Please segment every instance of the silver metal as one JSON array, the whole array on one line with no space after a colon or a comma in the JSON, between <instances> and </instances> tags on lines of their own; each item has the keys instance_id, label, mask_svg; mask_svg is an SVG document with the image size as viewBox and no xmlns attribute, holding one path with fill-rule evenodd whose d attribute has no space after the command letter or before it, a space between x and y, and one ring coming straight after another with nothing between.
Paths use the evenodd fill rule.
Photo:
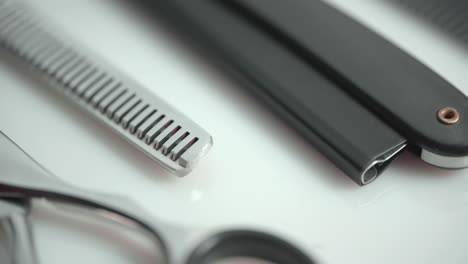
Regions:
<instances>
[{"instance_id":1,"label":"silver metal","mask_svg":"<svg viewBox=\"0 0 468 264\"><path fill-rule=\"evenodd\" d=\"M113 118L115 122L120 124L123 117L125 117L128 113L130 111L140 103L141 103L141 100L139 99L134 95L133 95L127 100L115 111L114 116Z\"/></svg>"},{"instance_id":2,"label":"silver metal","mask_svg":"<svg viewBox=\"0 0 468 264\"><path fill-rule=\"evenodd\" d=\"M150 117L156 113L156 110L150 107L147 107L145 110L132 120L129 123L129 131L133 134L135 134L140 126L147 121Z\"/></svg>"},{"instance_id":3,"label":"silver metal","mask_svg":"<svg viewBox=\"0 0 468 264\"><path fill-rule=\"evenodd\" d=\"M89 76L89 77L78 85L76 87L73 91L76 95L81 96L92 86L96 83L103 79L107 79L108 78L104 72L101 72L97 71L90 75Z\"/></svg>"},{"instance_id":4,"label":"silver metal","mask_svg":"<svg viewBox=\"0 0 468 264\"><path fill-rule=\"evenodd\" d=\"M128 128L130 122L137 117L142 114L143 111L148 108L148 104L147 104L144 102L140 102L139 104L134 107L128 112L126 116L122 118L122 125L124 128Z\"/></svg>"},{"instance_id":5,"label":"silver metal","mask_svg":"<svg viewBox=\"0 0 468 264\"><path fill-rule=\"evenodd\" d=\"M160 117L153 123L152 127L146 134L145 138L145 142L149 145L153 143L155 139L165 128L173 123L173 120L165 115L161 115L161 113L160 112Z\"/></svg>"},{"instance_id":6,"label":"silver metal","mask_svg":"<svg viewBox=\"0 0 468 264\"><path fill-rule=\"evenodd\" d=\"M459 169L468 168L468 157L466 156L458 157L454 157L444 156L437 154L431 152L424 149L422 149L420 157L422 160L434 166L450 169Z\"/></svg>"},{"instance_id":7,"label":"silver metal","mask_svg":"<svg viewBox=\"0 0 468 264\"><path fill-rule=\"evenodd\" d=\"M71 80L70 81L68 85L70 88L70 89L74 91L79 86L84 82L96 74L98 70L97 69L90 66L83 72Z\"/></svg>"},{"instance_id":8,"label":"silver metal","mask_svg":"<svg viewBox=\"0 0 468 264\"><path fill-rule=\"evenodd\" d=\"M162 249L161 259L156 260L155 263L169 263L166 246L168 242L162 240L159 229L171 232L174 228L166 225L143 212L139 207L127 199L123 197L100 195L75 188L63 182L46 170L0 131L0 166L2 169L2 173L0 177L0 198L20 198L28 201L34 198L47 198L52 202L56 202L60 203L67 200L78 207L82 207L90 211L93 215L108 218L110 216L122 214L128 216L127 223L130 228L146 232L150 235L155 244L158 249ZM19 228L24 229L24 225L16 224L12 225L14 238L10 239L9 244L14 243L15 252L21 249L21 254L25 256L36 255L33 250L24 251L25 245L32 244L32 238L24 236L25 232ZM4 202L0 204L0 220L5 215L10 219L21 213L23 217L27 217L26 211L27 207L22 210L14 210L10 207L6 211ZM29 264L29 262L13 262L13 264ZM17 242L21 235L21 247ZM101 205L95 207L89 204ZM131 219L138 219L136 222Z\"/></svg>"},{"instance_id":9,"label":"silver metal","mask_svg":"<svg viewBox=\"0 0 468 264\"><path fill-rule=\"evenodd\" d=\"M170 138L178 131L182 128L181 127L174 123L172 123L162 131L161 132L154 140L154 148L156 149L160 149L167 141Z\"/></svg>"},{"instance_id":10,"label":"silver metal","mask_svg":"<svg viewBox=\"0 0 468 264\"><path fill-rule=\"evenodd\" d=\"M88 69L92 67L91 66L85 63L84 63L79 66L75 68L65 76L63 77L63 81L67 87L68 85L69 87L70 82L75 78L79 76L83 73Z\"/></svg>"},{"instance_id":11,"label":"silver metal","mask_svg":"<svg viewBox=\"0 0 468 264\"><path fill-rule=\"evenodd\" d=\"M66 50L63 55L59 57L55 60L49 66L44 69L43 69L46 73L50 75L49 78L53 79L56 78L56 74L58 70L64 66L70 61L76 58L77 56L75 53L69 50Z\"/></svg>"},{"instance_id":12,"label":"silver metal","mask_svg":"<svg viewBox=\"0 0 468 264\"><path fill-rule=\"evenodd\" d=\"M0 251L0 263L5 264L37 264L36 252L33 241L31 226L28 218L30 211L29 201L18 201L16 202L0 200L0 246L2 244L5 252Z\"/></svg>"},{"instance_id":13,"label":"silver metal","mask_svg":"<svg viewBox=\"0 0 468 264\"><path fill-rule=\"evenodd\" d=\"M30 61L32 61L32 63L33 67L37 68L42 71L46 71L50 66L64 54L68 53L68 48L61 46L58 47L60 48L51 50L51 53L44 53L43 56L39 55L35 56L31 56ZM27 52L26 49L25 52Z\"/></svg>"},{"instance_id":14,"label":"silver metal","mask_svg":"<svg viewBox=\"0 0 468 264\"><path fill-rule=\"evenodd\" d=\"M188 132L181 129L179 129L169 138L163 146L163 147L162 151L164 155L168 155L173 148L180 143L183 139L189 135L189 133Z\"/></svg>"},{"instance_id":15,"label":"silver metal","mask_svg":"<svg viewBox=\"0 0 468 264\"><path fill-rule=\"evenodd\" d=\"M26 35L32 32L30 31L34 29L34 26L30 24L32 23L26 23L26 22L17 26L13 32L12 36L10 36L8 37L19 39L17 40L21 41L23 36Z\"/></svg>"},{"instance_id":16,"label":"silver metal","mask_svg":"<svg viewBox=\"0 0 468 264\"><path fill-rule=\"evenodd\" d=\"M56 38L48 30L50 26L45 27L24 8L14 1L8 1L0 0L2 7L0 11L0 43L16 55L51 82L52 86L111 128L124 138L172 173L181 176L188 174L196 164L209 150L213 144L212 137L202 128L164 101L100 60L94 54L82 52L83 48L77 48ZM148 109L157 110L156 114L147 119L137 114L144 102ZM182 140L178 140L180 136L179 130L189 134ZM155 124L153 117L157 118L164 116L163 120ZM32 28L36 29L31 37L27 37ZM116 86L108 87L115 84L121 84L115 91L111 90ZM37 46L29 44L28 40L38 42ZM131 123L135 119L139 123ZM108 84L111 79L113 84ZM124 88L126 92L122 94Z\"/></svg>"},{"instance_id":17,"label":"silver metal","mask_svg":"<svg viewBox=\"0 0 468 264\"><path fill-rule=\"evenodd\" d=\"M54 49L54 46L49 43L45 42L36 35L37 28L34 27L30 28L31 32L24 32L23 36L18 39L18 43L15 47L17 50L18 54L26 60L30 61L34 57L38 57L41 53L45 53L50 51Z\"/></svg>"},{"instance_id":18,"label":"silver metal","mask_svg":"<svg viewBox=\"0 0 468 264\"><path fill-rule=\"evenodd\" d=\"M91 100L91 104L96 108L102 113L104 113L105 109L106 108L102 106L105 105L109 105L104 101L107 99L112 98L113 94L117 92L121 84L112 79L110 83L105 85L99 92L99 93L94 96Z\"/></svg>"},{"instance_id":19,"label":"silver metal","mask_svg":"<svg viewBox=\"0 0 468 264\"><path fill-rule=\"evenodd\" d=\"M153 126L159 122L163 117L164 119L164 115L160 114L160 113L156 108L156 112L147 119L144 123L139 126L136 132L139 139L144 139L146 142L146 134L147 134L149 130L151 130Z\"/></svg>"},{"instance_id":20,"label":"silver metal","mask_svg":"<svg viewBox=\"0 0 468 264\"><path fill-rule=\"evenodd\" d=\"M104 77L98 81L90 85L90 86L82 95L83 99L89 102L98 92L113 81L112 78L108 77Z\"/></svg>"},{"instance_id":21,"label":"silver metal","mask_svg":"<svg viewBox=\"0 0 468 264\"><path fill-rule=\"evenodd\" d=\"M387 162L393 159L395 156L406 148L406 144L401 145L389 150L381 155L368 165L367 169L365 170L361 176L361 181L363 185L366 185L370 183L375 180L380 173L381 169L385 167Z\"/></svg>"},{"instance_id":22,"label":"silver metal","mask_svg":"<svg viewBox=\"0 0 468 264\"><path fill-rule=\"evenodd\" d=\"M0 235L3 231L8 235L0 236L0 246L5 244L7 257L3 256L0 248L0 263L13 264L38 264L29 219L29 205L35 202L46 202L57 206L60 210L103 219L107 223L145 234L154 244L157 255L154 260L154 264L196 264L215 263L226 258L248 256L274 263L282 263L286 256L291 256L283 263L294 264L313 264L309 257L298 248L280 239L266 233L242 229L232 230L214 230L207 228L193 228L170 225L146 213L129 199L119 196L99 194L77 188L66 183L57 178L0 131L0 167L2 171L0 178ZM244 243L234 243L240 239ZM210 258L213 262L205 262Z\"/></svg>"},{"instance_id":23,"label":"silver metal","mask_svg":"<svg viewBox=\"0 0 468 264\"><path fill-rule=\"evenodd\" d=\"M113 120L114 118L115 113L122 107L130 100L133 98L135 98L135 94L129 93L125 86L124 92L119 95L114 101L109 104L105 113L110 120Z\"/></svg>"},{"instance_id":24,"label":"silver metal","mask_svg":"<svg viewBox=\"0 0 468 264\"><path fill-rule=\"evenodd\" d=\"M85 63L83 58L79 57L76 57L71 60L65 65L58 70L55 77L61 82L65 83L63 79L64 79L65 75L74 69L82 67L80 66Z\"/></svg>"}]
</instances>

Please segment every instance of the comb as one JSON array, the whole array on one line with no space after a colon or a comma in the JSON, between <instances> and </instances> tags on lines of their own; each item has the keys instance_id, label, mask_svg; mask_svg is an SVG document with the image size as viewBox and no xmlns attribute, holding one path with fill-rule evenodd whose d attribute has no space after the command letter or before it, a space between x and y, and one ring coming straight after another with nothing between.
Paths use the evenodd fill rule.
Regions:
<instances>
[{"instance_id":1,"label":"comb","mask_svg":"<svg viewBox=\"0 0 468 264\"><path fill-rule=\"evenodd\" d=\"M183 176L189 173L197 162L208 152L212 145L212 138L206 131L165 102L153 94L94 56L82 54L81 50L60 39L48 31L23 7L8 1L0 1L0 44L23 61L30 65L33 70L41 74L54 88L111 128L116 132L165 168L178 176Z\"/></svg>"},{"instance_id":2,"label":"comb","mask_svg":"<svg viewBox=\"0 0 468 264\"><path fill-rule=\"evenodd\" d=\"M468 2L461 0L446 0L442 1L434 0L392 0L389 2L394 2L403 6L427 20L437 25L447 32L464 41L468 41Z\"/></svg>"}]
</instances>

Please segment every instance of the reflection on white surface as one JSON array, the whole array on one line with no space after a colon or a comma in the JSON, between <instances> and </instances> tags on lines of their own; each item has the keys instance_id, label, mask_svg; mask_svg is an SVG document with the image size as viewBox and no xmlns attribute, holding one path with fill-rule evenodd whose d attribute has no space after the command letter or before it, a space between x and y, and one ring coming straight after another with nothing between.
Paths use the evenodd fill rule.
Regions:
<instances>
[{"instance_id":1,"label":"reflection on white surface","mask_svg":"<svg viewBox=\"0 0 468 264\"><path fill-rule=\"evenodd\" d=\"M191 196L191 200L192 202L196 202L200 201L203 197L203 192L199 190L195 189L193 191L192 189Z\"/></svg>"},{"instance_id":2,"label":"reflection on white surface","mask_svg":"<svg viewBox=\"0 0 468 264\"><path fill-rule=\"evenodd\" d=\"M31 4L69 35L87 46L149 88L206 128L215 138L214 148L193 173L184 179L170 176L142 154L59 96L48 90L41 82L9 63L0 63L0 127L37 159L57 175L78 186L130 196L154 215L171 222L185 225L218 227L247 224L277 231L305 249L322 263L466 263L468 256L466 245L468 241L468 171L446 171L430 167L410 155L404 155L375 182L363 188L358 187L240 86L223 77L219 71L192 52L189 44L177 42L170 31L160 29L123 1L90 1L28 0ZM385 31L390 38L409 50L467 93L468 56L460 47L442 38L416 21L399 16L391 7L379 12L381 1L336 1L347 10L361 15L361 19ZM44 263L151 263L146 254L123 257L113 254L122 250L102 234L98 237L86 236L81 239L69 239L65 230L58 230L46 221L38 221L38 248ZM80 253L78 258L68 257L75 250Z\"/></svg>"}]
</instances>

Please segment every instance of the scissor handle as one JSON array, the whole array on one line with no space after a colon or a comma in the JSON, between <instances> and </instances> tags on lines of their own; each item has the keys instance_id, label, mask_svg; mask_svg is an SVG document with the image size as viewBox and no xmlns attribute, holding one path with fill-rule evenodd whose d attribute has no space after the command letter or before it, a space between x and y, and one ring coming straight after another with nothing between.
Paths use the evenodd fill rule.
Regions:
<instances>
[{"instance_id":1,"label":"scissor handle","mask_svg":"<svg viewBox=\"0 0 468 264\"><path fill-rule=\"evenodd\" d=\"M28 220L29 206L29 202L20 200L12 201L0 200L0 246L3 247L5 252L0 251L0 262L3 264L37 264L38 262L35 250L33 237L31 227ZM8 254L5 256L2 254Z\"/></svg>"},{"instance_id":2,"label":"scissor handle","mask_svg":"<svg viewBox=\"0 0 468 264\"><path fill-rule=\"evenodd\" d=\"M262 232L250 230L232 230L217 233L199 244L193 251L186 263L187 264L213 264L225 259L241 257L251 258L257 260L267 261L276 264L311 264L315 263L302 251L285 240L275 236Z\"/></svg>"},{"instance_id":3,"label":"scissor handle","mask_svg":"<svg viewBox=\"0 0 468 264\"><path fill-rule=\"evenodd\" d=\"M168 236L169 226L147 214L130 200L123 197L99 194L80 189L61 181L49 172L10 139L0 131L0 166L5 170L0 177L0 198L14 197L27 199L44 198L50 201L63 203L85 209L91 209L92 214L116 221L114 216L119 216L127 226L136 227L150 234L161 256L157 261L158 264L172 264L176 263L195 264L212 264L230 257L249 257L261 260L269 261L276 264L310 264L314 263L308 256L291 244L272 235L255 231L237 230L220 232L210 236L194 247L190 248L189 252L181 257L189 256L187 260L175 259L173 255L179 244Z\"/></svg>"}]
</instances>

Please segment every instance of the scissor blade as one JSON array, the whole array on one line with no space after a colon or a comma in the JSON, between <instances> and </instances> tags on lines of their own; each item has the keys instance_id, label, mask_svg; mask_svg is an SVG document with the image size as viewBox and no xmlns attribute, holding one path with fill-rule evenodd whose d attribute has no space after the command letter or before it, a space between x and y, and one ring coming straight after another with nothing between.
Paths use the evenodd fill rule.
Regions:
<instances>
[{"instance_id":1,"label":"scissor blade","mask_svg":"<svg viewBox=\"0 0 468 264\"><path fill-rule=\"evenodd\" d=\"M168 260L166 244L160 233L160 229L165 230L173 230L170 226L163 223L155 219L146 213L130 200L123 197L112 195L104 195L87 191L77 188L62 181L42 166L15 143L6 135L0 131L0 198L13 198L30 200L36 198L43 198L58 203L63 203L79 207L92 215L107 219L144 233L149 235L161 255L156 263L161 264L168 264ZM12 264L23 264L15 262ZM24 264L30 264L26 261Z\"/></svg>"},{"instance_id":2,"label":"scissor blade","mask_svg":"<svg viewBox=\"0 0 468 264\"><path fill-rule=\"evenodd\" d=\"M38 262L36 252L34 246L32 227L29 222L28 218L29 212L29 203L23 201L13 202L15 201L0 200L0 263L5 264L37 264Z\"/></svg>"}]
</instances>

